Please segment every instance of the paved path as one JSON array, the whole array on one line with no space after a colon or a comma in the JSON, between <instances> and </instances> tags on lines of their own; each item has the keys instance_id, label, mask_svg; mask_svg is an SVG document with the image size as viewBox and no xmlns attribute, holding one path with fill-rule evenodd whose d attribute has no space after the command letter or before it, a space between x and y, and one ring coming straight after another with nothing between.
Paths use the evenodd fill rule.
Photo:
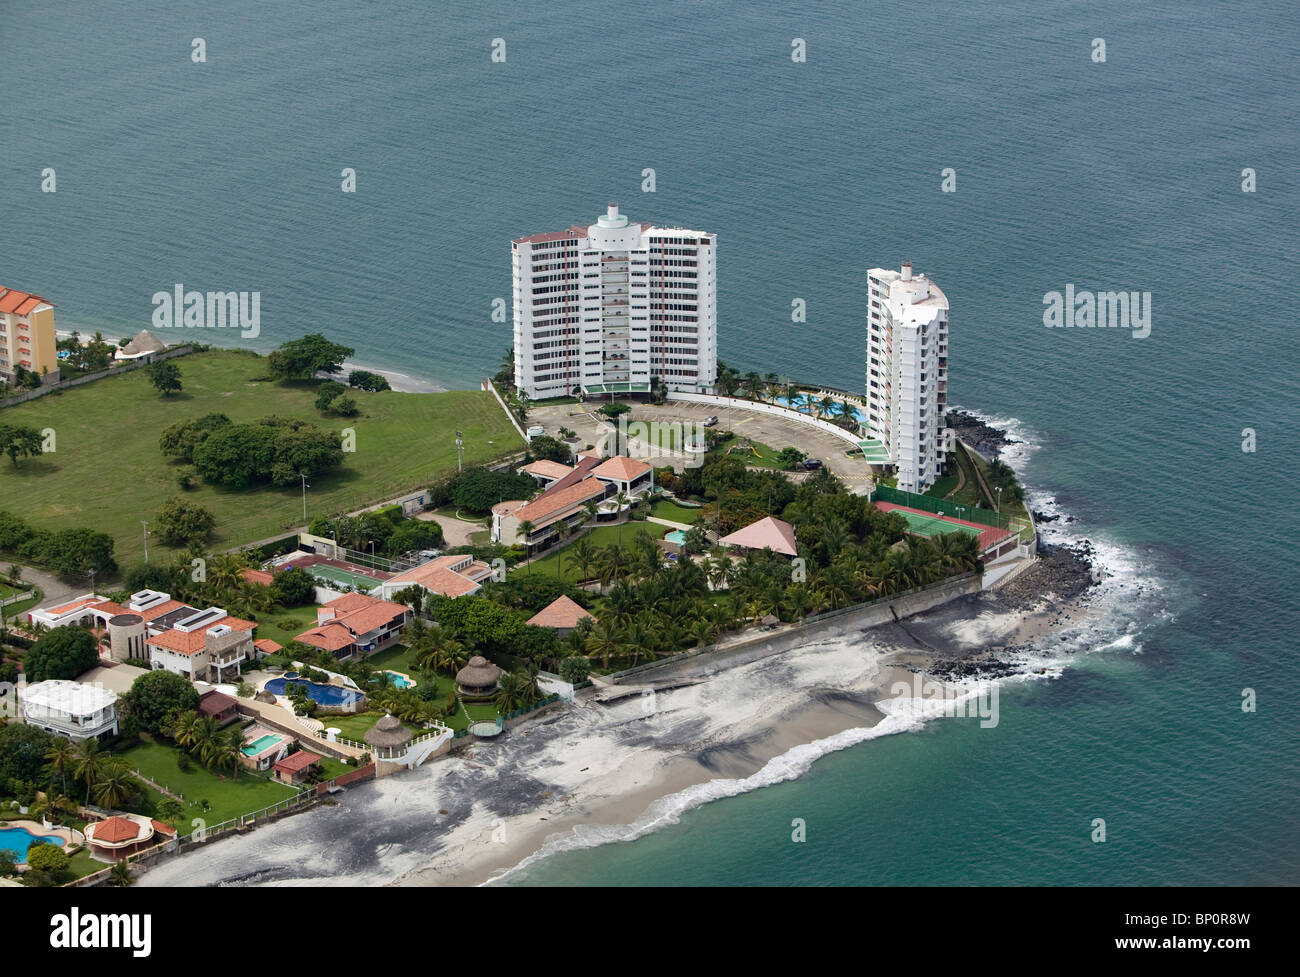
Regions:
<instances>
[{"instance_id":1,"label":"paved path","mask_svg":"<svg viewBox=\"0 0 1300 977\"><path fill-rule=\"evenodd\" d=\"M68 583L55 575L36 568L21 565L23 582L33 584L41 589L43 596L38 605L42 607L55 605L90 592L90 577L81 582Z\"/></svg>"},{"instance_id":2,"label":"paved path","mask_svg":"<svg viewBox=\"0 0 1300 977\"><path fill-rule=\"evenodd\" d=\"M485 531L488 527L478 523L468 521L434 512L420 512L415 518L426 521L436 521L443 530L446 548L450 548L459 546L470 545L470 538L471 534Z\"/></svg>"}]
</instances>

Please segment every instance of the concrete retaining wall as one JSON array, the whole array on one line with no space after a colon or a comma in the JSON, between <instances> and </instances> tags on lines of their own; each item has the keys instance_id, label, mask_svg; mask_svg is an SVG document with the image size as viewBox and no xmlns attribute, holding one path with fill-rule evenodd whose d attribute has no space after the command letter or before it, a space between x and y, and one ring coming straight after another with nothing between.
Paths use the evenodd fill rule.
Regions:
<instances>
[{"instance_id":1,"label":"concrete retaining wall","mask_svg":"<svg viewBox=\"0 0 1300 977\"><path fill-rule=\"evenodd\" d=\"M783 653L814 642L843 636L929 610L962 596L980 592L981 581L978 575L971 574L895 599L857 606L837 615L804 622L776 632L759 634L732 644L687 657L680 657L611 676L608 680L613 684L638 685L706 676L721 670Z\"/></svg>"}]
</instances>

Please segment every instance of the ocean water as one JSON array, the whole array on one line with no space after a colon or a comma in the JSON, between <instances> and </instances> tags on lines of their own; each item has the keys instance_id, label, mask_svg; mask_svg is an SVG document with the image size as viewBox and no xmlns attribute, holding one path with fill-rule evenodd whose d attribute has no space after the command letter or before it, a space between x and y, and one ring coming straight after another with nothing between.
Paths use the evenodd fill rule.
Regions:
<instances>
[{"instance_id":1,"label":"ocean water","mask_svg":"<svg viewBox=\"0 0 1300 977\"><path fill-rule=\"evenodd\" d=\"M637 838L540 859L511 880L538 883L1275 883L1300 881L1295 577L1298 364L1288 295L1299 266L1300 122L1294 86L1300 27L1293 3L1128 2L871 5L712 2L429 5L415 0L191 3L4 0L0 7L0 138L0 200L8 233L0 283L41 293L57 304L59 328L124 335L149 325L152 293L173 287L261 291L261 335L205 332L206 341L265 349L312 330L357 347L356 361L447 387L468 387L495 370L511 333L491 304L510 295L509 239L592 219L614 198L630 217L718 232L720 353L730 365L861 389L866 268L909 260L939 283L951 301L950 401L1005 421L1022 442L1013 453L1038 505L1074 518L1052 532L1094 542L1107 581L1085 626L1042 652L1073 665L1059 679L1007 683L997 729L955 720L890 725L904 731L784 759L739 794L702 805L684 797L671 825ZM1043 297L1065 288L1151 292L1151 332L1043 328ZM356 168L358 193L340 193L342 168ZM56 169L57 193L39 192L43 168ZM791 39L807 40L807 63L791 62ZM207 41L207 64L189 60L194 37ZM940 192L943 168L956 169L957 192ZM1107 842L1090 841L1092 819L1106 819ZM792 819L806 821L808 842L791 843ZM1243 168L1256 170L1257 192L1241 192ZM807 302L807 323L791 322L793 299ZM506 39L506 63L489 59L495 37ZM1089 58L1097 37L1106 39L1106 63ZM641 192L644 168L655 169L656 192ZM1242 452L1243 428L1255 430L1257 451ZM1257 711L1242 712L1243 689L1255 690Z\"/></svg>"}]
</instances>

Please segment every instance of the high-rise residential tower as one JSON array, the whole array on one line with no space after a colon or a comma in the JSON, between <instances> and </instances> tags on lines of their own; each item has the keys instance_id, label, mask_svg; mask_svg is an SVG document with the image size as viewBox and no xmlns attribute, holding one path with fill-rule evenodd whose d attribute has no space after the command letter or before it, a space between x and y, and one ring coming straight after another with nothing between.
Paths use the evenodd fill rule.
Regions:
<instances>
[{"instance_id":1,"label":"high-rise residential tower","mask_svg":"<svg viewBox=\"0 0 1300 977\"><path fill-rule=\"evenodd\" d=\"M630 222L613 202L595 224L528 236L512 241L515 384L532 399L572 395L579 390L586 395L645 393L660 381L669 391L710 392L716 379L717 342L716 277L716 234Z\"/></svg>"},{"instance_id":2,"label":"high-rise residential tower","mask_svg":"<svg viewBox=\"0 0 1300 977\"><path fill-rule=\"evenodd\" d=\"M913 273L911 262L905 262L899 272L878 268L868 270L869 294L867 357L867 425L871 438L882 445L897 473L899 489L922 493L936 481L943 463L948 353L948 300L938 286L923 275Z\"/></svg>"}]
</instances>

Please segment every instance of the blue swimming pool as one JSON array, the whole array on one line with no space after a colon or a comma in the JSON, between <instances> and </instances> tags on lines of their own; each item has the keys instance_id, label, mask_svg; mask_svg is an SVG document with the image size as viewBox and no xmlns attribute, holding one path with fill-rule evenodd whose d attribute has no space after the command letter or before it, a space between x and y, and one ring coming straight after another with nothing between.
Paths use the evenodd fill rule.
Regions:
<instances>
[{"instance_id":1,"label":"blue swimming pool","mask_svg":"<svg viewBox=\"0 0 1300 977\"><path fill-rule=\"evenodd\" d=\"M678 545L682 545L685 543L686 535L685 531L679 530L673 530L665 535L665 540Z\"/></svg>"},{"instance_id":2,"label":"blue swimming pool","mask_svg":"<svg viewBox=\"0 0 1300 977\"><path fill-rule=\"evenodd\" d=\"M305 686L309 698L323 706L344 706L354 704L363 698L360 692L338 686L317 684L303 679L285 677L273 679L266 683L265 690L276 695L284 695L287 684Z\"/></svg>"},{"instance_id":3,"label":"blue swimming pool","mask_svg":"<svg viewBox=\"0 0 1300 977\"><path fill-rule=\"evenodd\" d=\"M792 408L801 412L817 416L817 411L809 406L804 399L800 397ZM862 421L862 413L849 402L850 415L854 420ZM833 420L841 416L839 406L843 401L837 400L836 407L827 419ZM780 397L776 399L776 403L782 406L792 407L787 398Z\"/></svg>"},{"instance_id":4,"label":"blue swimming pool","mask_svg":"<svg viewBox=\"0 0 1300 977\"><path fill-rule=\"evenodd\" d=\"M25 862L28 849L41 844L55 844L62 847L62 842L55 838L48 838L35 836L25 828L12 827L0 828L0 851L5 852L14 862Z\"/></svg>"}]
</instances>

